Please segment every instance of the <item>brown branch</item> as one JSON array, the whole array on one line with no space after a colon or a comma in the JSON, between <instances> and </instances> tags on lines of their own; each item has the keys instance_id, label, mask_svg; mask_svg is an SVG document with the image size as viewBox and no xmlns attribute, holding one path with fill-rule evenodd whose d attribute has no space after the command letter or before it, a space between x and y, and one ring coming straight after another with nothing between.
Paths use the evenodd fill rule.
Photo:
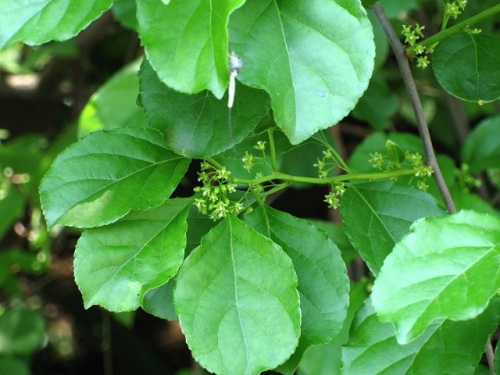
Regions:
<instances>
[{"instance_id":1,"label":"brown branch","mask_svg":"<svg viewBox=\"0 0 500 375\"><path fill-rule=\"evenodd\" d=\"M455 213L456 209L437 162L432 143L428 127L425 118L422 106L415 84L408 61L406 58L405 50L388 19L380 3L376 3L373 7L375 13L388 37L389 42L396 58L406 89L410 97L413 108L415 113L427 163L433 168L434 172L433 176L445 204L449 212Z\"/></svg>"}]
</instances>

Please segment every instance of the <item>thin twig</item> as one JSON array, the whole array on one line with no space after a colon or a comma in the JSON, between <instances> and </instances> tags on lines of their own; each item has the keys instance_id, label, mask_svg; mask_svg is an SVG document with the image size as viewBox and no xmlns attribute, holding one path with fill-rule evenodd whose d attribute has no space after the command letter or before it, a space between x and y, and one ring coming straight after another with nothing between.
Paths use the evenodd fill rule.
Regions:
<instances>
[{"instance_id":1,"label":"thin twig","mask_svg":"<svg viewBox=\"0 0 500 375\"><path fill-rule=\"evenodd\" d=\"M494 350L492 345L491 340L488 340L486 346L486 357L490 371L491 375L494 375L494 359L495 355Z\"/></svg>"},{"instance_id":2,"label":"thin twig","mask_svg":"<svg viewBox=\"0 0 500 375\"><path fill-rule=\"evenodd\" d=\"M400 70L415 113L427 163L433 168L434 172L433 176L445 204L449 212L455 213L456 209L437 162L427 124L425 118L421 102L413 79L408 61L407 61L404 48L389 21L380 3L376 3L373 7L375 13L388 37L389 42L391 46L397 61Z\"/></svg>"}]
</instances>

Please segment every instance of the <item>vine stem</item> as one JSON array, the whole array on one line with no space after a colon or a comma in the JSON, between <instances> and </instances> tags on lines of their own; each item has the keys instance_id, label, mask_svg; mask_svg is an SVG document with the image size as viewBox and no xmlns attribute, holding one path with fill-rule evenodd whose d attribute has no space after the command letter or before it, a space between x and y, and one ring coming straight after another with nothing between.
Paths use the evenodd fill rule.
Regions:
<instances>
[{"instance_id":1,"label":"vine stem","mask_svg":"<svg viewBox=\"0 0 500 375\"><path fill-rule=\"evenodd\" d=\"M500 5L496 5L488 9L457 24L443 30L437 33L417 44L416 45L424 46L428 47L462 30L467 27L471 26L488 18L495 14L500 12ZM381 6L377 3L373 8L375 11L375 7L381 8ZM377 17L381 18L377 14Z\"/></svg>"},{"instance_id":2,"label":"vine stem","mask_svg":"<svg viewBox=\"0 0 500 375\"><path fill-rule=\"evenodd\" d=\"M375 13L388 37L388 39L397 61L400 70L415 113L427 163L435 170L433 175L446 207L450 213L455 213L456 209L436 159L428 127L425 118L422 106L411 71L408 61L405 54L405 50L384 11L380 3L376 3L373 7Z\"/></svg>"},{"instance_id":3,"label":"vine stem","mask_svg":"<svg viewBox=\"0 0 500 375\"><path fill-rule=\"evenodd\" d=\"M281 180L289 182L297 182L324 185L333 184L351 180L376 180L386 178L414 175L417 171L412 169L402 170L388 172L371 173L347 174L326 178L301 176L296 176L278 172L273 173L260 178L252 179L235 178L233 179L235 183L251 184L260 184L275 180Z\"/></svg>"}]
</instances>

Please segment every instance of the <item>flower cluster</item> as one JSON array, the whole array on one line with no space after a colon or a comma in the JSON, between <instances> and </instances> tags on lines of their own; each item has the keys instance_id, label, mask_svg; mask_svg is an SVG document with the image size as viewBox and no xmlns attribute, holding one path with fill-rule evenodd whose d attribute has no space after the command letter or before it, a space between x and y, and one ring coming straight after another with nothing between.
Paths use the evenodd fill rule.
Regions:
<instances>
[{"instance_id":1,"label":"flower cluster","mask_svg":"<svg viewBox=\"0 0 500 375\"><path fill-rule=\"evenodd\" d=\"M208 214L212 220L216 220L224 218L230 213L237 214L243 210L243 205L239 202L234 202L229 199L229 194L236 192L236 184L232 183L231 173L226 167L216 168L206 161L201 162L201 170L198 174L199 176L198 181L202 182L202 186L195 187L193 191L202 195L194 200L194 204L201 213Z\"/></svg>"},{"instance_id":2,"label":"flower cluster","mask_svg":"<svg viewBox=\"0 0 500 375\"><path fill-rule=\"evenodd\" d=\"M324 201L325 202L327 203L329 208L336 209L340 206L340 199L346 191L345 184L341 183L337 185L332 185L332 188L329 194L326 195Z\"/></svg>"},{"instance_id":3,"label":"flower cluster","mask_svg":"<svg viewBox=\"0 0 500 375\"><path fill-rule=\"evenodd\" d=\"M386 145L388 151L388 155L384 155L379 152L370 153L370 162L374 168L383 171L392 171L406 169L410 169L414 170L414 177L418 179L416 183L416 187L422 190L426 190L429 186L425 183L425 179L429 178L434 172L431 166L425 164L422 155L418 153L414 153L407 151L403 152L397 145L389 141Z\"/></svg>"},{"instance_id":4,"label":"flower cluster","mask_svg":"<svg viewBox=\"0 0 500 375\"><path fill-rule=\"evenodd\" d=\"M445 12L446 16L456 19L462 13L465 8L467 4L467 0L457 0L449 2L446 5Z\"/></svg>"},{"instance_id":5,"label":"flower cluster","mask_svg":"<svg viewBox=\"0 0 500 375\"><path fill-rule=\"evenodd\" d=\"M318 168L318 174L320 178L327 178L331 171L335 169L339 166L334 153L332 149L328 149L323 151L323 155L322 159L317 158L317 162L312 165Z\"/></svg>"},{"instance_id":6,"label":"flower cluster","mask_svg":"<svg viewBox=\"0 0 500 375\"><path fill-rule=\"evenodd\" d=\"M428 53L432 53L435 47L435 45L428 47L417 44L420 39L424 37L423 32L424 26L420 26L418 23L414 25L403 25L402 33L405 38L405 43L409 46L408 51L409 55L417 58L417 67L424 69L428 66L430 62L426 54Z\"/></svg>"},{"instance_id":7,"label":"flower cluster","mask_svg":"<svg viewBox=\"0 0 500 375\"><path fill-rule=\"evenodd\" d=\"M246 151L242 159L241 159L244 165L243 167L249 172L251 171L256 164L257 160L261 161L266 159L265 158L266 144L268 142L264 141L259 141L252 147L255 149L262 152L262 157L258 157Z\"/></svg>"},{"instance_id":8,"label":"flower cluster","mask_svg":"<svg viewBox=\"0 0 500 375\"><path fill-rule=\"evenodd\" d=\"M468 164L463 164L460 169L455 170L455 178L457 186L461 189L465 191L469 191L469 189L479 187L481 184L481 180L477 179L471 174L470 169Z\"/></svg>"}]
</instances>

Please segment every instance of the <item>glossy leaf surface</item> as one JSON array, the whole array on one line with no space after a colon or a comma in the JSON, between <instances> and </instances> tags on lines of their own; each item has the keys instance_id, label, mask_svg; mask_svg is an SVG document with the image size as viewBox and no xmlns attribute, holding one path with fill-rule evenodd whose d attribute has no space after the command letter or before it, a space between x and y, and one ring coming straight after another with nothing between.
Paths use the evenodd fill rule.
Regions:
<instances>
[{"instance_id":1,"label":"glossy leaf surface","mask_svg":"<svg viewBox=\"0 0 500 375\"><path fill-rule=\"evenodd\" d=\"M488 337L495 329L499 321L500 299L496 297L482 314L471 320L454 322L447 320L440 323L431 324L420 337L408 344L404 345L399 344L394 333L394 328L391 324L380 322L371 304L371 299L367 301L355 318L352 329L350 342L343 350L344 375L354 375L378 374L387 375L433 374L448 375L468 375L473 373L482 355Z\"/></svg>"},{"instance_id":2,"label":"glossy leaf surface","mask_svg":"<svg viewBox=\"0 0 500 375\"><path fill-rule=\"evenodd\" d=\"M171 279L165 284L153 289L149 290L145 295L142 303L142 307L144 311L162 319L173 320L177 320L178 318L175 312L173 302L173 297L174 279Z\"/></svg>"},{"instance_id":3,"label":"glossy leaf surface","mask_svg":"<svg viewBox=\"0 0 500 375\"><path fill-rule=\"evenodd\" d=\"M476 102L480 104L500 99L500 72L498 68L500 61L500 39L492 36L464 32L447 38L438 44L433 55L432 64L434 72L438 81L447 92L461 99Z\"/></svg>"},{"instance_id":4,"label":"glossy leaf surface","mask_svg":"<svg viewBox=\"0 0 500 375\"><path fill-rule=\"evenodd\" d=\"M79 135L81 137L95 131L104 129L109 130L116 128L131 127L143 128L149 126L143 110L136 103L139 90L139 81L137 74L139 67L139 62L134 62L121 70L109 79L97 92L93 94L89 101L83 109L79 119Z\"/></svg>"},{"instance_id":5,"label":"glossy leaf surface","mask_svg":"<svg viewBox=\"0 0 500 375\"><path fill-rule=\"evenodd\" d=\"M500 218L471 211L462 211L457 214L441 218L428 218L417 221L412 227L411 233L395 246L393 251L387 258L374 285L372 295L373 305L381 320L395 325L399 343L406 343L416 338L433 322L440 319L464 320L473 318L484 310L492 297L500 288Z\"/></svg>"},{"instance_id":6,"label":"glossy leaf surface","mask_svg":"<svg viewBox=\"0 0 500 375\"><path fill-rule=\"evenodd\" d=\"M200 246L193 250L180 269L174 292L174 302L181 326L194 357L206 369L221 375L238 374L246 375L257 374L267 369L274 368L287 359L296 348L300 331L300 320L299 299L297 291L297 277L294 271L292 262L280 247L235 217L229 216L204 236Z\"/></svg>"},{"instance_id":7,"label":"glossy leaf surface","mask_svg":"<svg viewBox=\"0 0 500 375\"><path fill-rule=\"evenodd\" d=\"M309 346L327 342L334 338L339 332L346 316L349 299L349 284L344 263L341 257L338 247L328 238L327 234L310 223L266 206L261 206L247 217L247 223L282 247L288 256L292 259L299 283L298 288L300 298L302 315L301 334L298 348L290 360L278 368L282 373L293 374L304 352Z\"/></svg>"},{"instance_id":8,"label":"glossy leaf surface","mask_svg":"<svg viewBox=\"0 0 500 375\"><path fill-rule=\"evenodd\" d=\"M108 310L117 312L133 310L140 306L147 291L164 284L175 275L183 260L187 227L186 218L191 199L173 199L160 206L147 211L134 211L115 223L102 227L86 230L79 239L75 253L75 280L83 296L85 307L88 308L93 305L100 305Z\"/></svg>"},{"instance_id":9,"label":"glossy leaf surface","mask_svg":"<svg viewBox=\"0 0 500 375\"><path fill-rule=\"evenodd\" d=\"M190 160L181 157L166 148L166 144L160 133L153 129L142 129L124 128L111 131L94 132L71 146L59 155L43 179L40 189L42 205L49 228L55 224L80 227L93 227L108 224L122 217L132 210L151 208L164 202L174 190L187 169Z\"/></svg>"},{"instance_id":10,"label":"glossy leaf surface","mask_svg":"<svg viewBox=\"0 0 500 375\"><path fill-rule=\"evenodd\" d=\"M219 100L207 91L192 95L183 94L169 88L162 83L149 63L145 60L140 70L141 94L142 102L150 125L162 131L170 148L179 154L187 157L200 158L214 155L228 149L244 139L254 129L269 110L269 102L268 97L264 91L249 88L242 85L237 85L237 92L234 105L230 115L226 100Z\"/></svg>"},{"instance_id":11,"label":"glossy leaf surface","mask_svg":"<svg viewBox=\"0 0 500 375\"><path fill-rule=\"evenodd\" d=\"M194 0L175 0L169 1L168 5L156 0L138 0L137 5L137 14L139 26L139 35L145 48L146 55L162 81L170 87L178 91L186 93L195 93L208 89L219 99L223 96L229 81L228 54L228 41L227 26L229 15L245 1L243 0L222 0L216 1Z\"/></svg>"},{"instance_id":12,"label":"glossy leaf surface","mask_svg":"<svg viewBox=\"0 0 500 375\"><path fill-rule=\"evenodd\" d=\"M0 49L16 41L21 41L30 45L42 44L51 40L61 41L71 38L91 23L91 22L112 6L112 0L78 1L56 0L26 0L10 1L1 0L0 5L1 9L0 16L0 24L2 28L0 35Z\"/></svg>"},{"instance_id":13,"label":"glossy leaf surface","mask_svg":"<svg viewBox=\"0 0 500 375\"><path fill-rule=\"evenodd\" d=\"M317 131L334 125L350 112L367 87L373 69L375 52L372 28L364 9L359 1L328 1L314 0L305 2L300 0L279 1L267 0L248 1L231 16L230 23L231 46L242 59L245 64L237 77L246 85L266 90L271 97L274 116L277 123L293 144L298 144L308 138Z\"/></svg>"},{"instance_id":14,"label":"glossy leaf surface","mask_svg":"<svg viewBox=\"0 0 500 375\"><path fill-rule=\"evenodd\" d=\"M445 216L445 211L439 207L437 202L431 195L410 186L397 185L391 182L372 182L367 183L351 185L344 194L340 211L344 229L351 242L374 274L378 274L386 257L392 250L394 246L409 230L412 223L419 218L433 216Z\"/></svg>"}]
</instances>

